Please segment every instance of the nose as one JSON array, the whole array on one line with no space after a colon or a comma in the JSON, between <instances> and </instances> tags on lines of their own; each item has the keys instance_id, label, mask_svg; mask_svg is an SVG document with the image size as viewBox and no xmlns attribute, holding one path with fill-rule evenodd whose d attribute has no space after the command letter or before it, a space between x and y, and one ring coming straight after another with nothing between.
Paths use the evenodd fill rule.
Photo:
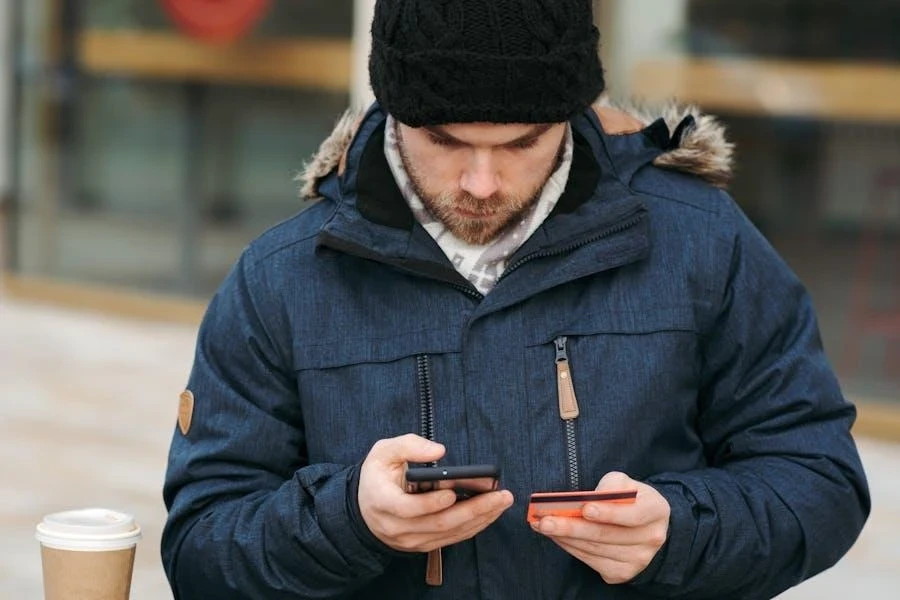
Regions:
<instances>
[{"instance_id":1,"label":"nose","mask_svg":"<svg viewBox=\"0 0 900 600\"><path fill-rule=\"evenodd\" d=\"M475 152L472 157L462 175L460 183L461 189L477 199L488 199L500 189L500 178L489 152Z\"/></svg>"}]
</instances>

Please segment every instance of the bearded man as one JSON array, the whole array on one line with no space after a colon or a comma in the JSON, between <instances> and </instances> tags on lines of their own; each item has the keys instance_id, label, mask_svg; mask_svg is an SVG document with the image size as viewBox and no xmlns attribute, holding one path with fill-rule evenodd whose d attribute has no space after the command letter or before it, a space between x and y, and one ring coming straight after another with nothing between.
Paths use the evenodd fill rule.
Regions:
<instances>
[{"instance_id":1,"label":"bearded man","mask_svg":"<svg viewBox=\"0 0 900 600\"><path fill-rule=\"evenodd\" d=\"M163 540L163 560L176 599L423 598L547 599L770 598L833 565L855 541L870 510L867 484L850 431L856 410L843 396L821 346L812 304L802 285L723 189L730 174L731 149L713 118L673 109L658 119L625 114L596 103L605 88L590 0L379 0L376 5L370 73L377 102L362 115L347 115L306 171L304 194L321 200L251 243L208 306L172 446L164 493L169 516ZM451 489L410 494L403 481L409 464L495 465L500 469L500 489L461 500ZM577 515L525 519L532 492L636 490L633 504L587 502Z\"/></svg>"}]
</instances>

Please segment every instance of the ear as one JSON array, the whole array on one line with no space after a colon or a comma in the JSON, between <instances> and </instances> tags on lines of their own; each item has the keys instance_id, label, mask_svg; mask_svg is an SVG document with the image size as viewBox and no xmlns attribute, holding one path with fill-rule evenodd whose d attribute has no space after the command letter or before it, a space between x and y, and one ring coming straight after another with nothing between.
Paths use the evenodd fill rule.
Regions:
<instances>
[{"instance_id":1,"label":"ear","mask_svg":"<svg viewBox=\"0 0 900 600\"><path fill-rule=\"evenodd\" d=\"M605 133L609 135L625 135L639 132L644 128L644 124L640 121L627 113L617 109L609 107L595 105L593 108Z\"/></svg>"}]
</instances>

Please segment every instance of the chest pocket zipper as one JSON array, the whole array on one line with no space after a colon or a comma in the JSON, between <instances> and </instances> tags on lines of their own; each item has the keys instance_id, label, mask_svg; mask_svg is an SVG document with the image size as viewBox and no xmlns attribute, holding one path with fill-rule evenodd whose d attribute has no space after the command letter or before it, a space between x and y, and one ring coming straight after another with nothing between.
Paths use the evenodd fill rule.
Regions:
<instances>
[{"instance_id":1,"label":"chest pocket zipper","mask_svg":"<svg viewBox=\"0 0 900 600\"><path fill-rule=\"evenodd\" d=\"M560 418L564 421L566 445L567 477L570 490L575 491L580 490L580 480L576 428L576 421L579 415L579 408L574 388L567 349L567 337L561 336L555 339L556 355L557 387Z\"/></svg>"},{"instance_id":2,"label":"chest pocket zipper","mask_svg":"<svg viewBox=\"0 0 900 600\"><path fill-rule=\"evenodd\" d=\"M435 441L433 394L431 379L429 357L426 355L417 355L417 378L420 406L420 436L431 441ZM429 466L436 466L437 462L432 462Z\"/></svg>"},{"instance_id":3,"label":"chest pocket zipper","mask_svg":"<svg viewBox=\"0 0 900 600\"><path fill-rule=\"evenodd\" d=\"M420 435L431 441L435 441L434 420L434 401L431 378L429 356L419 354L416 358L417 366L417 378L420 406ZM443 581L442 556L441 548L428 552L425 579L428 586L441 586ZM432 462L429 466L437 466L437 462Z\"/></svg>"}]
</instances>

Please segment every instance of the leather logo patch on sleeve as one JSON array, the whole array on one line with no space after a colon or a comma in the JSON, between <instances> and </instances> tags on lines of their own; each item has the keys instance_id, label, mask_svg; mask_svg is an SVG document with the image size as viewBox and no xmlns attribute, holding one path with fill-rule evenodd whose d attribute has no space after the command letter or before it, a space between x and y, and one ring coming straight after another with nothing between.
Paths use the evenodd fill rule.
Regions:
<instances>
[{"instance_id":1,"label":"leather logo patch on sleeve","mask_svg":"<svg viewBox=\"0 0 900 600\"><path fill-rule=\"evenodd\" d=\"M194 404L194 397L191 391L187 390L181 393L179 399L178 420L179 428L183 435L187 435L190 429L193 414Z\"/></svg>"}]
</instances>

